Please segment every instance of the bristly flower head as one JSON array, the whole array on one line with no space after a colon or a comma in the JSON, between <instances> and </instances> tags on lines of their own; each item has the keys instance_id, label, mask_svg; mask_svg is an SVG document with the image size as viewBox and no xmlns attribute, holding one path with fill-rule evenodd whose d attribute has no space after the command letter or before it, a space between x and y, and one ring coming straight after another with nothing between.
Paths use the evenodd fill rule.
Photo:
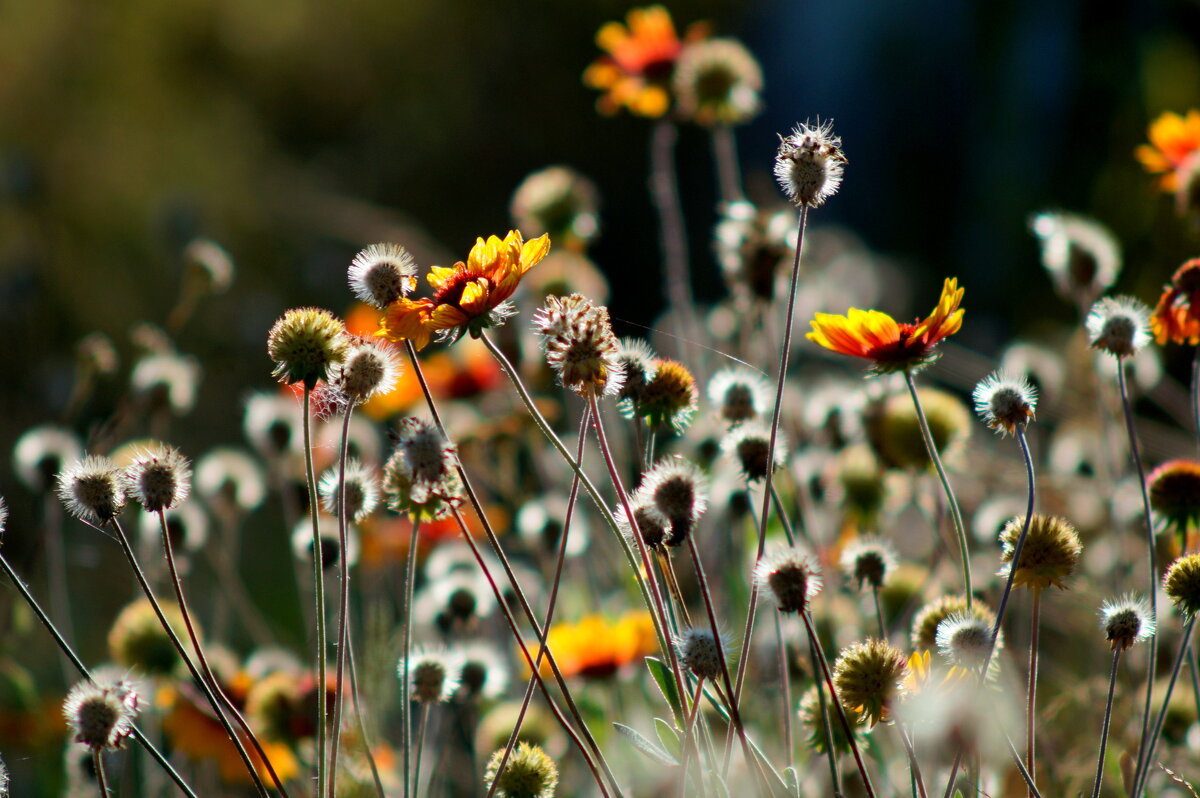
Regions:
<instances>
[{"instance_id":1,"label":"bristly flower head","mask_svg":"<svg viewBox=\"0 0 1200 798\"><path fill-rule=\"evenodd\" d=\"M553 296L547 297L544 307L538 310L534 318L534 328L539 336L549 365L565 388L585 396L613 395L618 393L624 381L624 370L620 361L618 341L612 331L607 309L594 304L584 296L574 294L564 298Z\"/></svg>"},{"instance_id":2,"label":"bristly flower head","mask_svg":"<svg viewBox=\"0 0 1200 798\"><path fill-rule=\"evenodd\" d=\"M545 233L560 245L564 243L568 249L581 250L599 231L598 214L599 198L595 183L567 166L551 166L530 174L523 180L514 193L510 205L510 212L517 228L538 235Z\"/></svg>"},{"instance_id":3,"label":"bristly flower head","mask_svg":"<svg viewBox=\"0 0 1200 798\"><path fill-rule=\"evenodd\" d=\"M843 650L834 666L833 681L840 701L846 710L862 713L862 721L872 726L889 719L892 706L898 696L908 669L906 658L900 650L883 640L869 639L864 642L858 642Z\"/></svg>"},{"instance_id":4,"label":"bristly flower head","mask_svg":"<svg viewBox=\"0 0 1200 798\"><path fill-rule=\"evenodd\" d=\"M401 367L398 353L392 345L378 339L356 339L349 343L343 361L331 370L330 383L337 400L351 406L360 405L377 395L385 395L392 391L401 372Z\"/></svg>"},{"instance_id":5,"label":"bristly flower head","mask_svg":"<svg viewBox=\"0 0 1200 798\"><path fill-rule=\"evenodd\" d=\"M1000 372L993 372L977 384L973 392L976 413L982 418L989 428L1003 434L1013 435L1018 428L1024 428L1034 417L1037 401L1037 392L1024 377L1012 377Z\"/></svg>"},{"instance_id":6,"label":"bristly flower head","mask_svg":"<svg viewBox=\"0 0 1200 798\"><path fill-rule=\"evenodd\" d=\"M1116 599L1105 600L1102 604L1100 614L1100 624L1111 644L1112 650L1120 649L1124 650L1155 635L1156 625L1145 597L1130 593Z\"/></svg>"},{"instance_id":7,"label":"bristly flower head","mask_svg":"<svg viewBox=\"0 0 1200 798\"><path fill-rule=\"evenodd\" d=\"M1157 343L1161 345L1169 341L1180 344L1186 343L1194 346L1200 343L1200 258L1195 258L1186 262L1175 271L1169 284L1165 286L1151 317L1151 326Z\"/></svg>"},{"instance_id":8,"label":"bristly flower head","mask_svg":"<svg viewBox=\"0 0 1200 798\"><path fill-rule=\"evenodd\" d=\"M646 472L633 498L634 504L647 504L655 508L670 525L670 534L664 543L671 547L682 545L706 509L708 488L707 479L699 468L688 460L678 455L661 460Z\"/></svg>"},{"instance_id":9,"label":"bristly flower head","mask_svg":"<svg viewBox=\"0 0 1200 798\"><path fill-rule=\"evenodd\" d=\"M66 468L58 476L58 495L71 515L101 526L119 515L127 499L120 481L121 469L108 457L92 455L88 456Z\"/></svg>"},{"instance_id":10,"label":"bristly flower head","mask_svg":"<svg viewBox=\"0 0 1200 798\"><path fill-rule=\"evenodd\" d=\"M728 641L722 637L717 639L709 626L685 627L673 641L678 652L680 665L697 677L713 681L721 677L722 652L728 648Z\"/></svg>"},{"instance_id":11,"label":"bristly flower head","mask_svg":"<svg viewBox=\"0 0 1200 798\"><path fill-rule=\"evenodd\" d=\"M939 597L931 601L919 610L914 617L912 627L911 640L914 650L922 651L936 647L937 629L942 622L953 614L967 612L967 603L964 595ZM985 623L989 629L995 624L995 614L979 600L973 600L970 613Z\"/></svg>"},{"instance_id":12,"label":"bristly flower head","mask_svg":"<svg viewBox=\"0 0 1200 798\"><path fill-rule=\"evenodd\" d=\"M169 446L139 454L122 474L122 484L126 494L140 504L147 512L154 513L176 507L189 495L191 483L191 466L187 459L174 448Z\"/></svg>"},{"instance_id":13,"label":"bristly flower head","mask_svg":"<svg viewBox=\"0 0 1200 798\"><path fill-rule=\"evenodd\" d=\"M624 382L616 397L631 408L636 406L642 399L647 386L654 378L658 367L658 358L644 340L626 337L619 340L617 357L625 376Z\"/></svg>"},{"instance_id":14,"label":"bristly flower head","mask_svg":"<svg viewBox=\"0 0 1200 798\"><path fill-rule=\"evenodd\" d=\"M710 379L707 391L709 399L717 408L722 420L731 425L760 418L768 411L770 402L770 387L759 373L743 367L729 367L719 371Z\"/></svg>"},{"instance_id":15,"label":"bristly flower head","mask_svg":"<svg viewBox=\"0 0 1200 798\"><path fill-rule=\"evenodd\" d=\"M277 365L272 374L282 382L289 384L298 383L311 390L320 381L326 379L331 367L342 361L346 352L347 344L343 323L326 310L315 308L300 308L287 311L274 325L268 335L268 354Z\"/></svg>"},{"instance_id":16,"label":"bristly flower head","mask_svg":"<svg viewBox=\"0 0 1200 798\"><path fill-rule=\"evenodd\" d=\"M197 493L216 509L245 512L253 511L263 502L266 492L264 477L256 460L242 450L230 447L219 447L212 450L197 461L195 483Z\"/></svg>"},{"instance_id":17,"label":"bristly flower head","mask_svg":"<svg viewBox=\"0 0 1200 798\"><path fill-rule=\"evenodd\" d=\"M839 189L847 160L841 149L841 138L833 135L832 120L814 126L804 123L798 124L790 135L781 139L775 161L774 174L785 194L796 206L819 207Z\"/></svg>"},{"instance_id":18,"label":"bristly flower head","mask_svg":"<svg viewBox=\"0 0 1200 798\"><path fill-rule=\"evenodd\" d=\"M454 657L446 650L418 648L412 651L408 660L408 675L409 683L406 689L410 699L424 705L447 701L451 698L458 687L459 666ZM403 657L397 667L397 674L403 679L404 663Z\"/></svg>"},{"instance_id":19,"label":"bristly flower head","mask_svg":"<svg viewBox=\"0 0 1200 798\"><path fill-rule=\"evenodd\" d=\"M55 478L64 466L83 457L83 448L77 436L69 430L53 425L42 425L27 430L22 434L15 445L13 458L16 475L31 491L40 492L48 490L54 483Z\"/></svg>"},{"instance_id":20,"label":"bristly flower head","mask_svg":"<svg viewBox=\"0 0 1200 798\"><path fill-rule=\"evenodd\" d=\"M812 329L805 337L832 351L873 361L873 371L878 374L904 370L917 370L934 362L940 354L936 350L938 343L960 330L964 311L959 307L965 290L958 287L957 278L947 278L944 283L938 304L930 315L913 323L898 323L889 315L879 311L850 308L847 316L820 313L810 322Z\"/></svg>"},{"instance_id":21,"label":"bristly flower head","mask_svg":"<svg viewBox=\"0 0 1200 798\"><path fill-rule=\"evenodd\" d=\"M1053 585L1062 589L1066 588L1065 582L1074 572L1082 552L1082 546L1075 528L1064 518L1034 513L1030 520L1028 532L1021 553L1020 561L1016 565L1014 585L1027 585L1030 589L1039 591ZM1015 549L1024 524L1024 518L1013 518L1000 533L1002 569L1000 575L1007 576L1011 567Z\"/></svg>"},{"instance_id":22,"label":"bristly flower head","mask_svg":"<svg viewBox=\"0 0 1200 798\"><path fill-rule=\"evenodd\" d=\"M384 309L393 302L411 293L416 287L416 268L414 260L404 247L389 243L372 244L354 257L348 270L349 284L356 298L379 309Z\"/></svg>"},{"instance_id":23,"label":"bristly flower head","mask_svg":"<svg viewBox=\"0 0 1200 798\"><path fill-rule=\"evenodd\" d=\"M728 286L732 292L756 301L770 302L775 296L779 276L785 266L790 267L798 238L794 212L787 206L759 208L746 200L724 203L715 231L715 246L717 258Z\"/></svg>"},{"instance_id":24,"label":"bristly flower head","mask_svg":"<svg viewBox=\"0 0 1200 798\"><path fill-rule=\"evenodd\" d=\"M1170 567L1163 578L1164 590L1182 614L1190 618L1200 612L1200 552L1179 557Z\"/></svg>"},{"instance_id":25,"label":"bristly flower head","mask_svg":"<svg viewBox=\"0 0 1200 798\"><path fill-rule=\"evenodd\" d=\"M1200 524L1200 462L1187 459L1178 459L1164 463L1151 472L1147 480L1152 508L1164 519L1170 528L1185 531Z\"/></svg>"},{"instance_id":26,"label":"bristly flower head","mask_svg":"<svg viewBox=\"0 0 1200 798\"><path fill-rule=\"evenodd\" d=\"M1086 319L1086 325L1092 347L1121 358L1134 355L1151 341L1149 326L1150 310L1145 304L1135 298L1126 296L1114 298L1106 297L1099 300L1092 307Z\"/></svg>"},{"instance_id":27,"label":"bristly flower head","mask_svg":"<svg viewBox=\"0 0 1200 798\"><path fill-rule=\"evenodd\" d=\"M139 711L139 700L137 694L129 683L122 681L111 684L101 684L84 681L75 685L64 700L63 712L69 726L74 734L74 740L95 751L117 750L123 747L125 739L133 733L133 724Z\"/></svg>"},{"instance_id":28,"label":"bristly flower head","mask_svg":"<svg viewBox=\"0 0 1200 798\"><path fill-rule=\"evenodd\" d=\"M796 547L779 548L764 555L754 570L754 578L762 591L773 599L780 612L787 613L800 613L808 611L810 602L822 588L820 568L815 558Z\"/></svg>"},{"instance_id":29,"label":"bristly flower head","mask_svg":"<svg viewBox=\"0 0 1200 798\"><path fill-rule=\"evenodd\" d=\"M1121 253L1116 237L1105 227L1093 219L1068 213L1043 212L1033 217L1029 225L1041 243L1042 261L1060 296L1067 300L1086 305L1105 292L1116 280L1121 268Z\"/></svg>"},{"instance_id":30,"label":"bristly flower head","mask_svg":"<svg viewBox=\"0 0 1200 798\"><path fill-rule=\"evenodd\" d=\"M506 750L502 748L495 751L489 760L485 775L485 784L490 790L495 782L495 798L553 798L558 782L558 770L554 761L541 747L521 740L510 754L502 774L498 772Z\"/></svg>"},{"instance_id":31,"label":"bristly flower head","mask_svg":"<svg viewBox=\"0 0 1200 798\"><path fill-rule=\"evenodd\" d=\"M429 520L443 517L462 501L462 487L457 472L457 456L455 446L445 439L435 424L415 418L407 418L400 423L396 437L396 450L384 466L383 486L391 509Z\"/></svg>"},{"instance_id":32,"label":"bristly flower head","mask_svg":"<svg viewBox=\"0 0 1200 798\"><path fill-rule=\"evenodd\" d=\"M939 652L953 666L976 672L982 667L991 649L992 623L976 614L959 611L948 616L938 624L935 639ZM993 655L1000 650L1002 643L1002 635L997 637L996 646Z\"/></svg>"},{"instance_id":33,"label":"bristly flower head","mask_svg":"<svg viewBox=\"0 0 1200 798\"><path fill-rule=\"evenodd\" d=\"M167 409L177 415L186 415L194 406L202 370L196 358L171 352L150 354L139 359L131 372L130 385L133 391L147 407Z\"/></svg>"},{"instance_id":34,"label":"bristly flower head","mask_svg":"<svg viewBox=\"0 0 1200 798\"><path fill-rule=\"evenodd\" d=\"M836 711L831 708L823 712L823 701L820 692L824 689L823 685L812 685L802 696L799 705L798 714L801 725L807 732L806 744L818 754L825 754L828 746L826 734L827 728L831 736L834 750L842 755L851 753L850 742L842 725L831 718L828 728L825 723L827 712ZM862 719L860 713L847 711L847 718L857 743L861 745L865 734L869 730L861 725Z\"/></svg>"},{"instance_id":35,"label":"bristly flower head","mask_svg":"<svg viewBox=\"0 0 1200 798\"><path fill-rule=\"evenodd\" d=\"M667 427L680 436L686 431L696 410L698 395L694 378L691 373L683 364L673 360L659 359L655 361L655 372L638 393L637 398L622 399L617 407L629 418L640 417L653 429Z\"/></svg>"},{"instance_id":36,"label":"bristly flower head","mask_svg":"<svg viewBox=\"0 0 1200 798\"><path fill-rule=\"evenodd\" d=\"M679 115L702 126L737 125L746 123L760 111L763 80L761 67L748 49L734 38L711 38L684 47L677 61L672 81Z\"/></svg>"},{"instance_id":37,"label":"bristly flower head","mask_svg":"<svg viewBox=\"0 0 1200 798\"><path fill-rule=\"evenodd\" d=\"M671 524L655 506L651 497L638 497L634 496L631 500L630 506L641 540L648 549L656 551L660 550L671 536ZM633 533L624 506L616 508L613 516L624 535L632 541Z\"/></svg>"},{"instance_id":38,"label":"bristly flower head","mask_svg":"<svg viewBox=\"0 0 1200 798\"><path fill-rule=\"evenodd\" d=\"M765 479L768 472L768 463L770 456L770 431L765 425L758 422L748 422L732 428L721 440L722 451L739 462L743 476L750 482L755 482ZM779 434L776 441L774 456L774 468L779 469L787 463L788 448L783 436Z\"/></svg>"},{"instance_id":39,"label":"bristly flower head","mask_svg":"<svg viewBox=\"0 0 1200 798\"><path fill-rule=\"evenodd\" d=\"M369 516L377 507L380 495L379 481L374 471L357 459L352 458L347 461L345 472L345 509L347 519L358 522ZM338 468L335 466L328 469L321 477L319 488L322 506L325 512L337 517L340 498Z\"/></svg>"},{"instance_id":40,"label":"bristly flower head","mask_svg":"<svg viewBox=\"0 0 1200 798\"><path fill-rule=\"evenodd\" d=\"M857 537L845 547L841 556L841 566L846 575L861 589L864 583L873 588L881 588L889 575L895 571L898 563L898 557L895 549L889 541L876 536Z\"/></svg>"},{"instance_id":41,"label":"bristly flower head","mask_svg":"<svg viewBox=\"0 0 1200 798\"><path fill-rule=\"evenodd\" d=\"M434 292L433 296L412 300L404 296L389 305L379 334L394 342L410 340L418 350L427 346L434 332L453 343L468 333L477 338L485 329L502 324L515 310L509 300L525 274L545 257L550 247L549 235L545 235L526 241L518 230L510 230L503 240L494 235L477 239L465 262L459 261L452 267L433 266L426 278Z\"/></svg>"},{"instance_id":42,"label":"bristly flower head","mask_svg":"<svg viewBox=\"0 0 1200 798\"><path fill-rule=\"evenodd\" d=\"M502 696L509 682L509 669L500 650L488 643L473 642L455 650L455 657L460 664L458 680L462 691L468 696L494 700Z\"/></svg>"}]
</instances>

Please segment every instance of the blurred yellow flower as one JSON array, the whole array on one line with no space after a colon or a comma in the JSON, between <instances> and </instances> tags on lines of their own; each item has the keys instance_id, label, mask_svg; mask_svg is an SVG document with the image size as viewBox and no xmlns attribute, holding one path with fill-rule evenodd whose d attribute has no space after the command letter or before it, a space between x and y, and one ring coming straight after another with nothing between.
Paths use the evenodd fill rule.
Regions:
<instances>
[{"instance_id":1,"label":"blurred yellow flower","mask_svg":"<svg viewBox=\"0 0 1200 798\"><path fill-rule=\"evenodd\" d=\"M582 676L594 678L610 676L621 667L656 651L657 643L652 619L647 611L633 611L612 622L601 615L589 615L574 623L559 623L552 626L548 634L548 645L564 676ZM547 662L543 661L540 670L545 677L552 673ZM531 654L536 656L537 642L532 640L527 646Z\"/></svg>"}]
</instances>

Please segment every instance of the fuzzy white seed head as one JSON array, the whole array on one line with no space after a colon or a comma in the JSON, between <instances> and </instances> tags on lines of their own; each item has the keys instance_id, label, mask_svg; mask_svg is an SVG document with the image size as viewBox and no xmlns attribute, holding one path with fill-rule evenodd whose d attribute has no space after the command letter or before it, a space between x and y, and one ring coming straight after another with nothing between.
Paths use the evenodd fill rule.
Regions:
<instances>
[{"instance_id":1,"label":"fuzzy white seed head","mask_svg":"<svg viewBox=\"0 0 1200 798\"><path fill-rule=\"evenodd\" d=\"M841 150L841 139L833 134L831 120L812 126L806 123L798 124L790 136L782 137L775 161L774 174L784 192L796 206L818 207L839 190L847 160Z\"/></svg>"},{"instance_id":2,"label":"fuzzy white seed head","mask_svg":"<svg viewBox=\"0 0 1200 798\"><path fill-rule=\"evenodd\" d=\"M797 613L807 611L811 601L821 589L822 583L819 565L814 557L794 547L786 547L767 553L759 562L754 571L754 577L763 592L772 598L782 613Z\"/></svg>"},{"instance_id":3,"label":"fuzzy white seed head","mask_svg":"<svg viewBox=\"0 0 1200 798\"><path fill-rule=\"evenodd\" d=\"M86 457L63 470L58 477L58 494L71 515L94 524L104 524L119 515L124 506L126 499L120 480L121 470L109 457L92 455Z\"/></svg>"},{"instance_id":4,"label":"fuzzy white seed head","mask_svg":"<svg viewBox=\"0 0 1200 798\"><path fill-rule=\"evenodd\" d=\"M1113 355L1119 358L1132 356L1145 347L1151 340L1149 320L1151 310L1138 299L1127 297L1105 297L1096 302L1087 316L1086 325L1092 347Z\"/></svg>"},{"instance_id":5,"label":"fuzzy white seed head","mask_svg":"<svg viewBox=\"0 0 1200 798\"><path fill-rule=\"evenodd\" d=\"M674 642L679 655L680 664L699 678L705 678L711 681L719 678L722 673L721 665L723 652L727 649L727 642L723 637L717 638L709 627L690 627L682 630Z\"/></svg>"},{"instance_id":6,"label":"fuzzy white seed head","mask_svg":"<svg viewBox=\"0 0 1200 798\"><path fill-rule=\"evenodd\" d=\"M976 413L982 418L989 428L1001 433L1014 434L1017 429L1026 426L1034 417L1037 401L1037 392L1024 377L1017 378L998 372L994 372L976 385L973 396Z\"/></svg>"},{"instance_id":7,"label":"fuzzy white seed head","mask_svg":"<svg viewBox=\"0 0 1200 798\"><path fill-rule=\"evenodd\" d=\"M414 260L404 247L388 243L370 245L356 255L348 270L349 284L356 298L379 309L383 309L396 300L412 292L416 286L416 266Z\"/></svg>"},{"instance_id":8,"label":"fuzzy white seed head","mask_svg":"<svg viewBox=\"0 0 1200 798\"><path fill-rule=\"evenodd\" d=\"M122 484L127 495L143 507L147 512L154 513L176 507L189 495L191 484L191 466L187 459L173 447L164 447L157 450L145 452L136 456L122 474Z\"/></svg>"},{"instance_id":9,"label":"fuzzy white seed head","mask_svg":"<svg viewBox=\"0 0 1200 798\"><path fill-rule=\"evenodd\" d=\"M1100 623L1113 650L1126 649L1153 636L1156 630L1156 624L1151 615L1148 603L1144 597L1131 593L1116 599L1103 601L1100 614Z\"/></svg>"}]
</instances>

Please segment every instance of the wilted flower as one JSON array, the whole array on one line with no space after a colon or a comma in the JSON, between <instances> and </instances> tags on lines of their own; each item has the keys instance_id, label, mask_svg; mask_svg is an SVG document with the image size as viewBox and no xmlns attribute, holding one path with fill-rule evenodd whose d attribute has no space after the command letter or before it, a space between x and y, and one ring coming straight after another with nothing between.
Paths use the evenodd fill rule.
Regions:
<instances>
[{"instance_id":1,"label":"wilted flower","mask_svg":"<svg viewBox=\"0 0 1200 798\"><path fill-rule=\"evenodd\" d=\"M790 135L781 139L775 161L774 174L785 194L796 206L819 207L839 189L847 160L841 149L841 138L833 135L831 120L814 126L804 123L798 124Z\"/></svg>"},{"instance_id":2,"label":"wilted flower","mask_svg":"<svg viewBox=\"0 0 1200 798\"><path fill-rule=\"evenodd\" d=\"M416 267L412 257L403 246L389 243L378 243L367 247L355 256L348 270L349 284L356 298L378 309L383 309L393 302L411 293L416 287Z\"/></svg>"}]
</instances>

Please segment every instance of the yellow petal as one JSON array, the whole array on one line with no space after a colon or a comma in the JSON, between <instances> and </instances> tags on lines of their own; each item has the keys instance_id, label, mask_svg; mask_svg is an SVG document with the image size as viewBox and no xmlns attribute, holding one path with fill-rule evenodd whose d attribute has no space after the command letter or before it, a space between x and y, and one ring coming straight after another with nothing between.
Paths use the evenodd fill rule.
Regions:
<instances>
[{"instance_id":1,"label":"yellow petal","mask_svg":"<svg viewBox=\"0 0 1200 798\"><path fill-rule=\"evenodd\" d=\"M480 315L488 309L487 305L489 290L489 285L487 280L480 278L465 285L458 305L469 315Z\"/></svg>"},{"instance_id":2,"label":"yellow petal","mask_svg":"<svg viewBox=\"0 0 1200 798\"><path fill-rule=\"evenodd\" d=\"M428 283L435 289L440 290L462 269L466 267L460 262L454 267L448 267L432 266L427 277Z\"/></svg>"},{"instance_id":3,"label":"yellow petal","mask_svg":"<svg viewBox=\"0 0 1200 798\"><path fill-rule=\"evenodd\" d=\"M521 248L519 257L520 267L519 271L522 275L543 259L549 251L550 245L550 239L548 234L544 234L534 239L525 242Z\"/></svg>"}]
</instances>

